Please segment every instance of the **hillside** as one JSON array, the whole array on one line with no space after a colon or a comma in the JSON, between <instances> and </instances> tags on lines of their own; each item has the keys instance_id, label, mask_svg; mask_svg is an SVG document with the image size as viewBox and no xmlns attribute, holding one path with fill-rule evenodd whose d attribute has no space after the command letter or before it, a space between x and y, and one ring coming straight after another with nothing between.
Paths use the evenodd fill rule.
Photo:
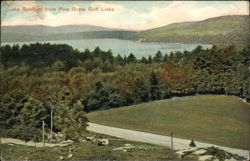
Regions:
<instances>
[{"instance_id":1,"label":"hillside","mask_svg":"<svg viewBox=\"0 0 250 161\"><path fill-rule=\"evenodd\" d=\"M93 112L88 114L90 122L119 127L168 135L172 131L175 137L178 137L197 140L237 148L249 149L250 136L249 135L249 106L239 99L235 97L220 95L204 95L200 96L195 96L180 98L176 98L158 101L120 108L102 111Z\"/></svg>"},{"instance_id":2,"label":"hillside","mask_svg":"<svg viewBox=\"0 0 250 161\"><path fill-rule=\"evenodd\" d=\"M19 41L17 42L26 41L35 41L56 40L77 39L84 39L105 38L131 39L134 40L136 37L135 32L131 31L126 31L119 29L108 28L96 26L88 25L67 25L55 27L39 25L34 25L28 26L22 25L18 25L16 26L2 26L1 29L1 42L14 42Z\"/></svg>"},{"instance_id":3,"label":"hillside","mask_svg":"<svg viewBox=\"0 0 250 161\"><path fill-rule=\"evenodd\" d=\"M70 40L89 39L101 39L110 38L117 39L132 40L136 40L138 39L135 35L136 32L130 31L116 30L118 31L92 31L84 32L64 33L56 33L40 35L34 35L19 33L3 33L1 34L2 42L13 42L34 41L38 41L57 40Z\"/></svg>"},{"instance_id":4,"label":"hillside","mask_svg":"<svg viewBox=\"0 0 250 161\"><path fill-rule=\"evenodd\" d=\"M83 32L98 31L102 31L113 30L115 29L111 29L97 26L89 25L66 25L54 27L50 26L38 25L17 25L15 26L2 26L1 28L1 32L4 33L20 34L33 35L40 35L57 34L61 33L60 34L76 32Z\"/></svg>"},{"instance_id":5,"label":"hillside","mask_svg":"<svg viewBox=\"0 0 250 161\"><path fill-rule=\"evenodd\" d=\"M138 32L140 38L141 36L142 41L165 42L199 43L212 44L216 43L219 44L229 44L233 43L239 45L243 45L249 43L249 25L250 21L249 16L223 16L221 17L217 17L204 20L203 21L189 22L174 23L161 27L144 31Z\"/></svg>"},{"instance_id":6,"label":"hillside","mask_svg":"<svg viewBox=\"0 0 250 161\"><path fill-rule=\"evenodd\" d=\"M174 23L161 27L143 31L138 31L140 32L126 30L107 28L103 27L87 25L69 25L54 27L38 25L30 26L1 26L1 42L31 41L52 40L81 39L112 38L130 40L141 40L144 42L160 42L183 43L213 44L230 45L233 43L238 46L245 46L248 44L250 35L249 26L250 21L248 16L225 16L221 17L217 17L208 19L202 21Z\"/></svg>"}]
</instances>

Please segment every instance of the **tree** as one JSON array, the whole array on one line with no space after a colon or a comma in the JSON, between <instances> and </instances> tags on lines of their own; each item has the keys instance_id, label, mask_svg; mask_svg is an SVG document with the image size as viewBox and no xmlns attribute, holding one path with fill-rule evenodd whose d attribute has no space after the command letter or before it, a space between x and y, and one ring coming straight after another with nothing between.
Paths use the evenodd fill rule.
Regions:
<instances>
[{"instance_id":1,"label":"tree","mask_svg":"<svg viewBox=\"0 0 250 161\"><path fill-rule=\"evenodd\" d=\"M151 55L149 55L148 58L148 64L152 64L153 62Z\"/></svg>"},{"instance_id":2,"label":"tree","mask_svg":"<svg viewBox=\"0 0 250 161\"><path fill-rule=\"evenodd\" d=\"M41 127L42 123L43 120L47 120L48 123L49 117L49 109L45 109L47 108L43 105L43 103L38 100L33 98L29 98L27 102L25 103L23 108L22 109L20 113L20 120L22 124L22 125L27 126L39 128Z\"/></svg>"},{"instance_id":3,"label":"tree","mask_svg":"<svg viewBox=\"0 0 250 161\"><path fill-rule=\"evenodd\" d=\"M148 60L144 57L142 57L141 60L142 63L147 64L148 62Z\"/></svg>"},{"instance_id":4,"label":"tree","mask_svg":"<svg viewBox=\"0 0 250 161\"><path fill-rule=\"evenodd\" d=\"M159 63L163 62L163 57L161 52L159 51L158 50L153 59L154 62Z\"/></svg>"},{"instance_id":5,"label":"tree","mask_svg":"<svg viewBox=\"0 0 250 161\"><path fill-rule=\"evenodd\" d=\"M98 46L94 49L93 54L93 56L96 57L100 57L101 56L101 52L102 52L100 48Z\"/></svg>"},{"instance_id":6,"label":"tree","mask_svg":"<svg viewBox=\"0 0 250 161\"><path fill-rule=\"evenodd\" d=\"M65 64L61 61L60 60L56 61L54 64L53 62L52 69L55 71L61 71L65 69Z\"/></svg>"},{"instance_id":7,"label":"tree","mask_svg":"<svg viewBox=\"0 0 250 161\"><path fill-rule=\"evenodd\" d=\"M188 145L191 147L196 147L196 145L194 141L195 140L191 140L190 144Z\"/></svg>"},{"instance_id":8,"label":"tree","mask_svg":"<svg viewBox=\"0 0 250 161\"><path fill-rule=\"evenodd\" d=\"M92 59L92 54L89 49L85 49L83 53L81 55L82 60Z\"/></svg>"},{"instance_id":9,"label":"tree","mask_svg":"<svg viewBox=\"0 0 250 161\"><path fill-rule=\"evenodd\" d=\"M170 52L170 54L168 58L170 62L173 62L174 60L174 53L172 52Z\"/></svg>"},{"instance_id":10,"label":"tree","mask_svg":"<svg viewBox=\"0 0 250 161\"><path fill-rule=\"evenodd\" d=\"M148 87L145 82L146 81L144 81L141 79L136 79L135 86L135 90L134 88L133 94L134 102L136 103L145 102L149 101L149 93L148 95L149 91Z\"/></svg>"},{"instance_id":11,"label":"tree","mask_svg":"<svg viewBox=\"0 0 250 161\"><path fill-rule=\"evenodd\" d=\"M79 139L84 138L87 132L88 120L84 111L84 106L80 100L78 100L73 106L71 110L70 109L71 124L72 130L68 129L72 132L69 133L68 133L70 138L75 141L79 141ZM72 131L73 129L73 134Z\"/></svg>"},{"instance_id":12,"label":"tree","mask_svg":"<svg viewBox=\"0 0 250 161\"><path fill-rule=\"evenodd\" d=\"M124 63L124 61L120 54L118 54L115 58L115 64L119 65L123 65Z\"/></svg>"},{"instance_id":13,"label":"tree","mask_svg":"<svg viewBox=\"0 0 250 161\"><path fill-rule=\"evenodd\" d=\"M125 99L124 97L120 95L117 91L113 91L115 92L111 92L109 95L108 103L109 107L113 108L116 107L120 107L124 105L125 105L126 100Z\"/></svg>"},{"instance_id":14,"label":"tree","mask_svg":"<svg viewBox=\"0 0 250 161\"><path fill-rule=\"evenodd\" d=\"M59 129L60 129L65 138L66 139L70 139L76 142L80 141L78 140L85 137L87 131L86 127L88 126L87 124L88 120L84 111L84 107L82 103L78 99L78 101L71 106L71 107L66 104L60 104L59 108L57 109L57 113L55 117L55 123L58 128Z\"/></svg>"},{"instance_id":15,"label":"tree","mask_svg":"<svg viewBox=\"0 0 250 161\"><path fill-rule=\"evenodd\" d=\"M114 63L114 58L113 53L111 49L110 48L107 52L103 52L102 55L103 62L104 61L106 61L112 64Z\"/></svg>"},{"instance_id":16,"label":"tree","mask_svg":"<svg viewBox=\"0 0 250 161\"><path fill-rule=\"evenodd\" d=\"M182 60L183 56L182 52L178 51L176 53L175 51L174 58L174 62L177 63L182 64Z\"/></svg>"},{"instance_id":17,"label":"tree","mask_svg":"<svg viewBox=\"0 0 250 161\"><path fill-rule=\"evenodd\" d=\"M152 100L156 100L161 98L161 95L158 81L156 77L156 76L155 72L151 72L150 79L150 99Z\"/></svg>"},{"instance_id":18,"label":"tree","mask_svg":"<svg viewBox=\"0 0 250 161\"><path fill-rule=\"evenodd\" d=\"M95 85L95 91L89 94L88 99L87 97L86 103L87 111L91 111L99 109L106 109L110 108L117 107L124 105L126 101L124 97L120 94L114 85L112 86L111 84L102 82L103 81L97 81Z\"/></svg>"},{"instance_id":19,"label":"tree","mask_svg":"<svg viewBox=\"0 0 250 161\"><path fill-rule=\"evenodd\" d=\"M137 61L136 57L135 57L131 52L127 58L127 62L128 64L132 63L136 63Z\"/></svg>"},{"instance_id":20,"label":"tree","mask_svg":"<svg viewBox=\"0 0 250 161\"><path fill-rule=\"evenodd\" d=\"M34 140L42 137L41 132L39 129L31 126L21 125L16 125L14 126L9 130L8 131L9 134L7 135L8 137L17 138L25 141L25 143L31 140Z\"/></svg>"},{"instance_id":21,"label":"tree","mask_svg":"<svg viewBox=\"0 0 250 161\"><path fill-rule=\"evenodd\" d=\"M163 58L164 63L165 62L169 62L169 55L167 54L165 54Z\"/></svg>"},{"instance_id":22,"label":"tree","mask_svg":"<svg viewBox=\"0 0 250 161\"><path fill-rule=\"evenodd\" d=\"M191 52L195 55L196 55L202 51L203 49L204 48L200 45L199 45ZM216 48L215 44L212 49Z\"/></svg>"}]
</instances>

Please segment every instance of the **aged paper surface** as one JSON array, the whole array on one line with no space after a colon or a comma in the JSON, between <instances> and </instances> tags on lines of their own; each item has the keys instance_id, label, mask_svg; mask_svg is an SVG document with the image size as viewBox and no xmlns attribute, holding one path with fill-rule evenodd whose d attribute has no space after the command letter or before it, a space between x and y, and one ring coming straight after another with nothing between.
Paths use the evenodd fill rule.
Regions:
<instances>
[{"instance_id":1,"label":"aged paper surface","mask_svg":"<svg viewBox=\"0 0 250 161\"><path fill-rule=\"evenodd\" d=\"M250 35L249 2L245 1L40 1L36 0L28 1L19 1L1 1L1 37L0 60L0 160L65 160L181 160L249 160L250 139L249 114L249 103L250 97L249 90L249 39Z\"/></svg>"}]
</instances>

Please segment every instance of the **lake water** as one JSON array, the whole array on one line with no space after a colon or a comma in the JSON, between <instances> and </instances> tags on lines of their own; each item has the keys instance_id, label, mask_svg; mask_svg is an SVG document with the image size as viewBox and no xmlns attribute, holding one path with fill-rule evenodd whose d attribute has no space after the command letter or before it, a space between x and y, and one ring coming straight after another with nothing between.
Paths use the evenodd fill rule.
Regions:
<instances>
[{"instance_id":1,"label":"lake water","mask_svg":"<svg viewBox=\"0 0 250 161\"><path fill-rule=\"evenodd\" d=\"M89 39L87 40L67 40L45 41L39 41L37 42L44 43L51 43L55 44L64 43L73 46L73 47L79 49L77 50L83 51L87 48L91 50L91 51L95 49L98 45L99 46L101 50L105 50L106 51L110 49L111 49L114 55L115 55L119 54L123 56L132 53L138 58L140 58L144 56L147 57L151 54L153 56L159 49L163 54L168 53L168 54L172 51L185 51L183 50L191 51L200 44L183 44L179 43L149 42L142 42L126 40L114 39ZM14 44L18 44L20 45L33 43L35 42L13 42L9 43L2 43L2 45L8 44L12 45ZM202 45L204 49L205 48L209 48L213 45Z\"/></svg>"}]
</instances>

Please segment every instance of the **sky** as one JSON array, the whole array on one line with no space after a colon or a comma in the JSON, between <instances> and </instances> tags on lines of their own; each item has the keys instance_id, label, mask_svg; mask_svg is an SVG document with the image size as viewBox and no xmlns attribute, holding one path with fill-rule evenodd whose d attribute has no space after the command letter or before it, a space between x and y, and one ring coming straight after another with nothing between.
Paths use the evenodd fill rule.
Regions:
<instances>
[{"instance_id":1,"label":"sky","mask_svg":"<svg viewBox=\"0 0 250 161\"><path fill-rule=\"evenodd\" d=\"M49 26L72 25L80 25L84 24L100 26L111 28L117 28L129 30L144 30L178 22L193 21L197 21L219 16L230 15L249 15L249 1L38 1L32 0L34 1L1 1L1 25L45 25ZM81 8L83 11L75 11L71 8ZM45 8L54 8L55 10L51 11L45 10ZM41 10L33 10L32 7L37 8L41 8ZM27 11L23 10L23 7L27 9L31 8L31 10Z\"/></svg>"}]
</instances>

